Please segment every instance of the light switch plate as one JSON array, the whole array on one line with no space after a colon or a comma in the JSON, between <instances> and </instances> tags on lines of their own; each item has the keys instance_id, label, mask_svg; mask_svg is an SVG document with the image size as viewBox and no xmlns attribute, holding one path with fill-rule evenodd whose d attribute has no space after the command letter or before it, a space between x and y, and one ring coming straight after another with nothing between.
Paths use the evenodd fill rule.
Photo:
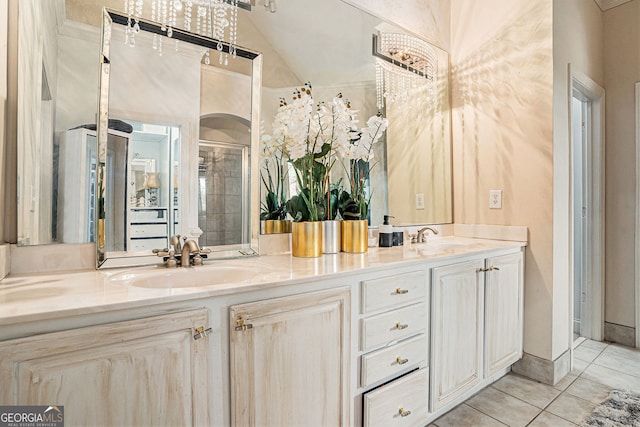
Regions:
<instances>
[{"instance_id":1,"label":"light switch plate","mask_svg":"<svg viewBox=\"0 0 640 427\"><path fill-rule=\"evenodd\" d=\"M501 209L502 207L502 190L490 190L490 194L489 207L491 209Z\"/></svg>"},{"instance_id":2,"label":"light switch plate","mask_svg":"<svg viewBox=\"0 0 640 427\"><path fill-rule=\"evenodd\" d=\"M422 210L425 208L424 205L424 193L416 193L415 198L415 209L418 210Z\"/></svg>"}]
</instances>

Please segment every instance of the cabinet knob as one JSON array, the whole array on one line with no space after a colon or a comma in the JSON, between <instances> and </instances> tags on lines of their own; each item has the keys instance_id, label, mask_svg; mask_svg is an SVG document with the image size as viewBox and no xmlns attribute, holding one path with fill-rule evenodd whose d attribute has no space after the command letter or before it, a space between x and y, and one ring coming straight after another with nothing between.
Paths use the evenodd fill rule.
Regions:
<instances>
[{"instance_id":1,"label":"cabinet knob","mask_svg":"<svg viewBox=\"0 0 640 427\"><path fill-rule=\"evenodd\" d=\"M400 330L408 328L408 324L402 324L401 322L397 322L395 326L396 329L400 329Z\"/></svg>"},{"instance_id":2,"label":"cabinet knob","mask_svg":"<svg viewBox=\"0 0 640 427\"><path fill-rule=\"evenodd\" d=\"M399 408L398 413L399 413L401 417L406 417L410 415L411 413L411 411L409 410L405 410L406 409L402 408L403 407Z\"/></svg>"},{"instance_id":3,"label":"cabinet knob","mask_svg":"<svg viewBox=\"0 0 640 427\"><path fill-rule=\"evenodd\" d=\"M194 340L198 340L205 337L211 333L213 328L209 327L205 329L204 325L199 327L195 329Z\"/></svg>"},{"instance_id":4,"label":"cabinet knob","mask_svg":"<svg viewBox=\"0 0 640 427\"><path fill-rule=\"evenodd\" d=\"M406 358L402 358L399 356L396 357L396 362L400 365L402 365L408 363L408 359Z\"/></svg>"},{"instance_id":5,"label":"cabinet knob","mask_svg":"<svg viewBox=\"0 0 640 427\"><path fill-rule=\"evenodd\" d=\"M238 319L236 322L235 331L240 331L245 332L249 329L251 329L253 328L253 324L247 323L245 323L244 319Z\"/></svg>"},{"instance_id":6,"label":"cabinet knob","mask_svg":"<svg viewBox=\"0 0 640 427\"><path fill-rule=\"evenodd\" d=\"M397 288L395 292L397 294L407 294L409 291L406 289Z\"/></svg>"}]
</instances>

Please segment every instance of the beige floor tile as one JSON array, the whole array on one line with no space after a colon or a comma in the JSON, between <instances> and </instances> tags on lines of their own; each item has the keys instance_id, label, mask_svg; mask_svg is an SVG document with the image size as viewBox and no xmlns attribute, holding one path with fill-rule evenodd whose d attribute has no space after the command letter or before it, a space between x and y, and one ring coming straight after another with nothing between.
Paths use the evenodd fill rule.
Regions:
<instances>
[{"instance_id":1,"label":"beige floor tile","mask_svg":"<svg viewBox=\"0 0 640 427\"><path fill-rule=\"evenodd\" d=\"M573 373L569 373L553 386L554 388L562 391L566 389L567 387L571 385L571 384L578 376L577 374Z\"/></svg>"},{"instance_id":2,"label":"beige floor tile","mask_svg":"<svg viewBox=\"0 0 640 427\"><path fill-rule=\"evenodd\" d=\"M529 425L529 427L571 427L577 425L555 415L545 411L543 411Z\"/></svg>"},{"instance_id":3,"label":"beige floor tile","mask_svg":"<svg viewBox=\"0 0 640 427\"><path fill-rule=\"evenodd\" d=\"M463 427L467 426L490 427L502 427L505 425L498 421L465 404L461 404L432 423L439 427Z\"/></svg>"},{"instance_id":4,"label":"beige floor tile","mask_svg":"<svg viewBox=\"0 0 640 427\"><path fill-rule=\"evenodd\" d=\"M554 399L559 395L561 391L556 389L551 386L537 382L515 374L509 374L504 377L491 386L501 391L539 408L544 408Z\"/></svg>"},{"instance_id":5,"label":"beige floor tile","mask_svg":"<svg viewBox=\"0 0 640 427\"><path fill-rule=\"evenodd\" d=\"M573 365L573 370L570 372L576 375L578 375L586 369L590 363L590 362L585 361L577 358L574 358Z\"/></svg>"},{"instance_id":6,"label":"beige floor tile","mask_svg":"<svg viewBox=\"0 0 640 427\"><path fill-rule=\"evenodd\" d=\"M580 344L580 347L590 348L596 350L601 351L605 349L609 344L609 343L591 340L585 340L584 342Z\"/></svg>"},{"instance_id":7,"label":"beige floor tile","mask_svg":"<svg viewBox=\"0 0 640 427\"><path fill-rule=\"evenodd\" d=\"M595 364L591 364L581 375L581 378L587 379L607 386L613 389L628 389L636 392L640 392L640 377L636 377L619 371Z\"/></svg>"},{"instance_id":8,"label":"beige floor tile","mask_svg":"<svg viewBox=\"0 0 640 427\"><path fill-rule=\"evenodd\" d=\"M581 345L573 351L574 359L579 359L584 361L591 362L595 360L600 354L604 350L600 349L596 349L587 347L583 347L583 345Z\"/></svg>"},{"instance_id":9,"label":"beige floor tile","mask_svg":"<svg viewBox=\"0 0 640 427\"><path fill-rule=\"evenodd\" d=\"M564 393L556 399L546 410L551 413L576 424L582 422L592 412L596 405L592 403L569 394Z\"/></svg>"},{"instance_id":10,"label":"beige floor tile","mask_svg":"<svg viewBox=\"0 0 640 427\"><path fill-rule=\"evenodd\" d=\"M540 409L499 390L489 387L479 393L466 401L466 404L489 416L493 417L501 422L513 427L520 426L526 426L529 422L535 418L540 411Z\"/></svg>"},{"instance_id":11,"label":"beige floor tile","mask_svg":"<svg viewBox=\"0 0 640 427\"><path fill-rule=\"evenodd\" d=\"M579 378L570 385L565 392L572 395L591 402L595 404L599 404L605 400L612 389L612 388L602 384L583 378Z\"/></svg>"},{"instance_id":12,"label":"beige floor tile","mask_svg":"<svg viewBox=\"0 0 640 427\"><path fill-rule=\"evenodd\" d=\"M640 352L639 350L617 345L612 345L603 351L601 355L596 358L593 363L602 366L632 375L640 377Z\"/></svg>"}]
</instances>

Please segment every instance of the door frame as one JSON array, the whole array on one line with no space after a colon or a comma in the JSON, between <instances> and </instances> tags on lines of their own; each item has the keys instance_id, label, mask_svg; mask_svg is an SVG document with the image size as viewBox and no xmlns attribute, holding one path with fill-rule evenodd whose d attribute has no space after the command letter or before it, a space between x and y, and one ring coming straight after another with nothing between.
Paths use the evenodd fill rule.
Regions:
<instances>
[{"instance_id":1,"label":"door frame","mask_svg":"<svg viewBox=\"0 0 640 427\"><path fill-rule=\"evenodd\" d=\"M569 108L569 137L571 173L569 194L571 199L570 214L570 236L569 261L570 293L569 297L570 309L570 342L573 343L573 323L574 309L573 305L574 281L573 269L575 261L575 257L573 245L574 227L574 194L573 175L575 166L573 157L574 149L572 125L572 101L574 89L586 97L591 102L591 138L587 151L588 161L587 174L588 198L591 202L586 213L588 221L586 234L583 238L591 243L587 250L587 265L585 271L585 280L587 295L588 321L583 330L589 338L600 341L604 338L604 276L605 266L604 261L605 245L605 150L605 90L599 85L586 75L576 70L569 64L568 102Z\"/></svg>"}]
</instances>

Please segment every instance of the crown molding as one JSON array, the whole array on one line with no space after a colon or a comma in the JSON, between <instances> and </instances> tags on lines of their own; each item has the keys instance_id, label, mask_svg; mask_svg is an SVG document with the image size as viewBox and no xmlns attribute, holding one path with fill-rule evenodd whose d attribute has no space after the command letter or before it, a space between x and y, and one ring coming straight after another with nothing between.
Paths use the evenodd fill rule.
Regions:
<instances>
[{"instance_id":1,"label":"crown molding","mask_svg":"<svg viewBox=\"0 0 640 427\"><path fill-rule=\"evenodd\" d=\"M594 0L603 12L607 10L628 2L632 0Z\"/></svg>"}]
</instances>

